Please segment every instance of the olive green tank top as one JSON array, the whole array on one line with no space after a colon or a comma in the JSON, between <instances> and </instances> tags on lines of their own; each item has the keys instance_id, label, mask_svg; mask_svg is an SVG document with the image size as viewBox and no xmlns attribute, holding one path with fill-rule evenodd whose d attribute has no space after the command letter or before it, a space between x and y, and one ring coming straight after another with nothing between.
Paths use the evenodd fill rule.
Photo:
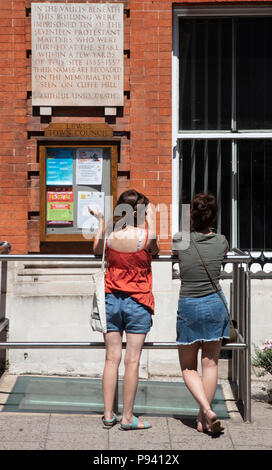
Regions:
<instances>
[{"instance_id":1,"label":"olive green tank top","mask_svg":"<svg viewBox=\"0 0 272 470\"><path fill-rule=\"evenodd\" d=\"M178 251L181 283L180 291L180 295L186 297L199 297L208 295L215 292L199 256L191 240L188 249ZM225 254L229 249L229 245L227 240L224 235L213 233L209 235L204 235L197 232L192 232L192 234L201 254L205 261L208 269L218 288L221 289L219 281L222 262ZM175 241L181 239L181 234L179 233L174 236Z\"/></svg>"}]
</instances>

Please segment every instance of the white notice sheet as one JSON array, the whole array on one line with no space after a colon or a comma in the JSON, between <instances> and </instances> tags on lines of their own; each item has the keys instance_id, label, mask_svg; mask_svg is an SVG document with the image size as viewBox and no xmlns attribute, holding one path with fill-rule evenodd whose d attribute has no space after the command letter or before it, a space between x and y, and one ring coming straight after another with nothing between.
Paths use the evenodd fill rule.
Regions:
<instances>
[{"instance_id":1,"label":"white notice sheet","mask_svg":"<svg viewBox=\"0 0 272 470\"><path fill-rule=\"evenodd\" d=\"M84 192L86 191L78 191L77 222L78 228L83 228L86 235L89 233L91 237L95 234L98 228L98 220L88 212L88 205L91 205L93 207L99 207L102 213L104 214L104 192L92 191Z\"/></svg>"},{"instance_id":2,"label":"white notice sheet","mask_svg":"<svg viewBox=\"0 0 272 470\"><path fill-rule=\"evenodd\" d=\"M76 152L76 184L81 185L102 185L102 176L103 154L103 148L78 148Z\"/></svg>"}]
</instances>

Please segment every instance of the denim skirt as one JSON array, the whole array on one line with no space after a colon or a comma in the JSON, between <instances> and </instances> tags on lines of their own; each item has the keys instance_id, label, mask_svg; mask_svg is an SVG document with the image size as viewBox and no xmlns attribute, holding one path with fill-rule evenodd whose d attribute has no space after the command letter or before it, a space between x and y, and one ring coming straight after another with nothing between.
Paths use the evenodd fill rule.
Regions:
<instances>
[{"instance_id":1,"label":"denim skirt","mask_svg":"<svg viewBox=\"0 0 272 470\"><path fill-rule=\"evenodd\" d=\"M217 293L201 297L179 297L177 317L177 344L184 345L188 345L200 341L217 341L223 338L229 338L230 326L229 316L223 302ZM220 291L222 296L225 298L223 292Z\"/></svg>"}]
</instances>

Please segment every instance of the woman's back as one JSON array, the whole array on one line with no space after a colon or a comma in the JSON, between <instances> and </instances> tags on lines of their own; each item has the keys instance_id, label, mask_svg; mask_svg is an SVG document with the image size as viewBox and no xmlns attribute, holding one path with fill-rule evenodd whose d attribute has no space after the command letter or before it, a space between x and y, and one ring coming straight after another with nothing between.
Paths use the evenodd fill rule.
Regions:
<instances>
[{"instance_id":1,"label":"woman's back","mask_svg":"<svg viewBox=\"0 0 272 470\"><path fill-rule=\"evenodd\" d=\"M128 270L143 269L150 268L152 256L146 250L148 242L148 233L146 229L129 226L126 229L111 233L107 240L107 260L109 269L116 268L127 271Z\"/></svg>"},{"instance_id":2,"label":"woman's back","mask_svg":"<svg viewBox=\"0 0 272 470\"><path fill-rule=\"evenodd\" d=\"M200 258L192 242L190 242L190 246L185 250L180 250L179 253L180 271L181 283L180 295L186 297L200 297L214 293L214 289L211 283ZM224 235L213 233L206 235L196 232L191 232L203 257L210 273L218 288L220 288L219 282L221 266L225 253L228 251L229 247L228 243Z\"/></svg>"},{"instance_id":3,"label":"woman's back","mask_svg":"<svg viewBox=\"0 0 272 470\"><path fill-rule=\"evenodd\" d=\"M147 252L148 234L146 229L128 226L125 230L111 233L107 240L107 247L106 252L108 268L105 279L105 292L108 293L120 292L127 293L137 301L149 307L153 314L154 311L154 298L152 292L152 272L151 268L152 254Z\"/></svg>"},{"instance_id":4,"label":"woman's back","mask_svg":"<svg viewBox=\"0 0 272 470\"><path fill-rule=\"evenodd\" d=\"M147 235L148 237L147 230L144 228L138 227L134 227L128 224L125 228L120 230L111 232L107 239L108 245L117 251L124 252L134 252L138 251L146 246L147 242Z\"/></svg>"}]
</instances>

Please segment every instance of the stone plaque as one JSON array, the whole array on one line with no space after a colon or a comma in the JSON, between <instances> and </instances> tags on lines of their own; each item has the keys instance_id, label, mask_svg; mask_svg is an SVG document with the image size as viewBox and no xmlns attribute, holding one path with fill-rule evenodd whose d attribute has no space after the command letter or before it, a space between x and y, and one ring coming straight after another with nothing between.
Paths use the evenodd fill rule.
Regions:
<instances>
[{"instance_id":1,"label":"stone plaque","mask_svg":"<svg viewBox=\"0 0 272 470\"><path fill-rule=\"evenodd\" d=\"M76 123L50 123L48 127L45 128L44 133L45 137L75 137L79 138L81 137L85 137L96 138L94 137L104 138L113 137L113 129L107 124L102 123L100 124Z\"/></svg>"},{"instance_id":2,"label":"stone plaque","mask_svg":"<svg viewBox=\"0 0 272 470\"><path fill-rule=\"evenodd\" d=\"M32 106L123 106L123 76L124 72L123 61L123 4L117 3L31 3L32 27Z\"/></svg>"}]
</instances>

